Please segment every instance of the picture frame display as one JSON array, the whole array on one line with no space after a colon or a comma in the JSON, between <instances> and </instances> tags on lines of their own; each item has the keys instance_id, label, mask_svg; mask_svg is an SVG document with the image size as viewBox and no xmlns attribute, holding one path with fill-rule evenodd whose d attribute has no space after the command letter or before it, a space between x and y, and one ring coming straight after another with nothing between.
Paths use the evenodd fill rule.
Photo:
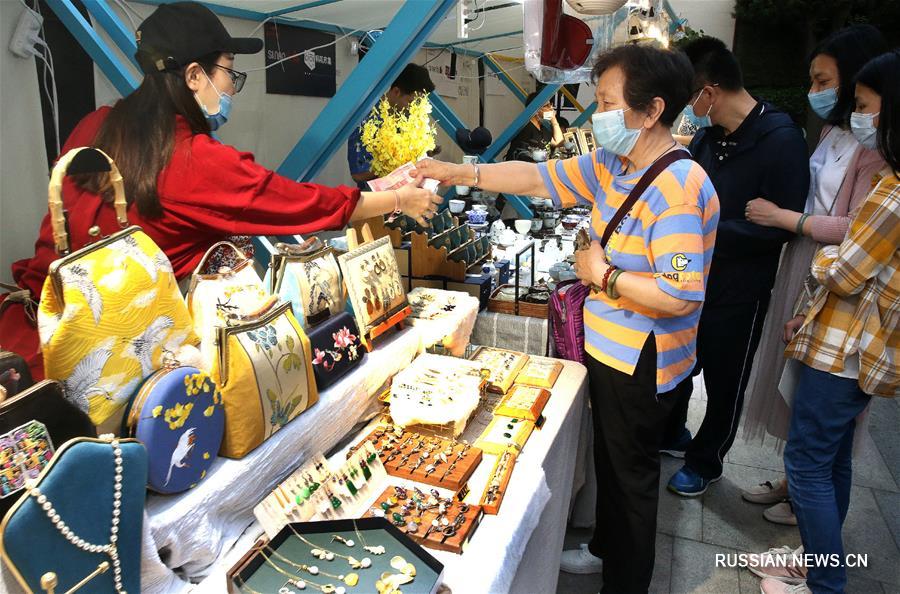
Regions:
<instances>
[{"instance_id":1,"label":"picture frame display","mask_svg":"<svg viewBox=\"0 0 900 594\"><path fill-rule=\"evenodd\" d=\"M340 266L360 332L367 333L396 313L407 307L408 301L394 253L390 238L384 237L366 243L338 257Z\"/></svg>"}]
</instances>

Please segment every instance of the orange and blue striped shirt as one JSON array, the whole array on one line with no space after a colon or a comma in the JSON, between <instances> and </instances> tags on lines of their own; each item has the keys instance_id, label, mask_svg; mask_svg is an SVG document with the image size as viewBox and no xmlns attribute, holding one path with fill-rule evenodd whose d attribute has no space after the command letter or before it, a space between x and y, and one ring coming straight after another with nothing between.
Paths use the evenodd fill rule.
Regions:
<instances>
[{"instance_id":1,"label":"orange and blue striped shirt","mask_svg":"<svg viewBox=\"0 0 900 594\"><path fill-rule=\"evenodd\" d=\"M605 250L607 261L620 269L654 278L659 288L671 296L688 301L702 301L713 252L719 213L719 203L714 187L702 167L692 160L682 159L670 165L648 187L611 237ZM614 300L604 293L592 292L586 301L584 311L586 352L597 360L624 373L633 374L642 348L650 333L654 333L657 350L657 393L663 393L671 390L692 371L696 357L696 337L701 308L685 316L671 316L640 305L624 297ZM592 205L590 232L592 239L600 240L606 226L646 169L625 175L621 158L602 149L566 160L553 160L538 165L546 187L557 206L569 207L580 201Z\"/></svg>"}]
</instances>

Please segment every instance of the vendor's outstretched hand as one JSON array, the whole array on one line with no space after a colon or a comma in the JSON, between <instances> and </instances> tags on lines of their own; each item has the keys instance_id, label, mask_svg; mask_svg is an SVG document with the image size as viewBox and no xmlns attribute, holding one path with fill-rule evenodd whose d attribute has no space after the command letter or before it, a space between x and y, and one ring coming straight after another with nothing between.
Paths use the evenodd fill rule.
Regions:
<instances>
[{"instance_id":1,"label":"vendor's outstretched hand","mask_svg":"<svg viewBox=\"0 0 900 594\"><path fill-rule=\"evenodd\" d=\"M462 165L431 159L423 159L416 163L416 169L409 173L415 178L416 185L421 184L424 179L428 178L437 180L443 185L465 185L466 182L472 182L474 171L472 165Z\"/></svg>"},{"instance_id":2,"label":"vendor's outstretched hand","mask_svg":"<svg viewBox=\"0 0 900 594\"><path fill-rule=\"evenodd\" d=\"M398 189L400 208L404 214L416 220L418 224L424 227L428 226L427 220L432 218L436 213L439 207L443 202L443 198L428 190L420 187L415 183L410 183Z\"/></svg>"}]
</instances>

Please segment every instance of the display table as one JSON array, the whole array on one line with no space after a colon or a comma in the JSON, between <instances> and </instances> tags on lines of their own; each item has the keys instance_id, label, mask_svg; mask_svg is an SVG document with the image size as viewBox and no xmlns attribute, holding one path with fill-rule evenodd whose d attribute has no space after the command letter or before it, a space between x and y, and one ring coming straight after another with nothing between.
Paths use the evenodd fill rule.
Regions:
<instances>
[{"instance_id":1,"label":"display table","mask_svg":"<svg viewBox=\"0 0 900 594\"><path fill-rule=\"evenodd\" d=\"M375 395L386 380L408 365L419 352L421 339L418 329L409 328L376 344L377 348L368 354L363 364L320 395L316 405L283 428L245 458L238 460L218 458L203 482L191 490L175 496L149 495L146 507L145 531L149 530L152 546L145 545L142 578L142 592L173 592L205 576L217 559L232 548L245 529L254 521L253 507L307 457L331 449L360 421L370 416L376 409Z\"/></svg>"},{"instance_id":2,"label":"display table","mask_svg":"<svg viewBox=\"0 0 900 594\"><path fill-rule=\"evenodd\" d=\"M524 352L531 355L544 356L548 354L549 336L549 321L544 319L493 312L480 312L477 317L471 339L471 344L487 345L510 350Z\"/></svg>"},{"instance_id":3,"label":"display table","mask_svg":"<svg viewBox=\"0 0 900 594\"><path fill-rule=\"evenodd\" d=\"M583 419L590 416L587 410L587 371L581 364L567 361L543 413L546 419L542 428L533 432L518 460L498 516L486 515L462 555L441 551L429 551L445 565L444 582L455 594L482 594L555 592L559 565L573 484L583 484L584 476L575 476L584 466L576 463L583 438ZM195 593L220 593L226 591L225 573L252 545L263 531L255 522L241 538L237 545L212 568L207 579L197 586ZM467 501L479 498L494 459L487 455L469 482L471 494ZM359 432L349 445L364 437L372 428L367 426ZM333 457L339 459L344 455L342 450Z\"/></svg>"}]
</instances>

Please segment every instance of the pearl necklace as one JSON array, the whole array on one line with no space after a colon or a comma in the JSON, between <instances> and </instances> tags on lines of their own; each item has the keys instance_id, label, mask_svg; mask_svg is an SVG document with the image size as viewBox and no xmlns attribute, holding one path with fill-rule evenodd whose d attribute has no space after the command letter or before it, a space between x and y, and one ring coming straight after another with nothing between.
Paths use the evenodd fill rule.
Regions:
<instances>
[{"instance_id":1,"label":"pearl necklace","mask_svg":"<svg viewBox=\"0 0 900 594\"><path fill-rule=\"evenodd\" d=\"M61 518L49 499L36 486L29 488L29 495L33 496L56 528L70 543L79 548L90 553L103 553L109 556L112 562L114 574L114 586L118 594L127 594L123 587L120 562L117 549L118 529L120 514L123 467L122 462L122 451L118 440L113 438L110 442L113 448L115 467L112 520L110 531L110 543L105 545L98 545L90 543L81 538L72 531Z\"/></svg>"}]
</instances>

